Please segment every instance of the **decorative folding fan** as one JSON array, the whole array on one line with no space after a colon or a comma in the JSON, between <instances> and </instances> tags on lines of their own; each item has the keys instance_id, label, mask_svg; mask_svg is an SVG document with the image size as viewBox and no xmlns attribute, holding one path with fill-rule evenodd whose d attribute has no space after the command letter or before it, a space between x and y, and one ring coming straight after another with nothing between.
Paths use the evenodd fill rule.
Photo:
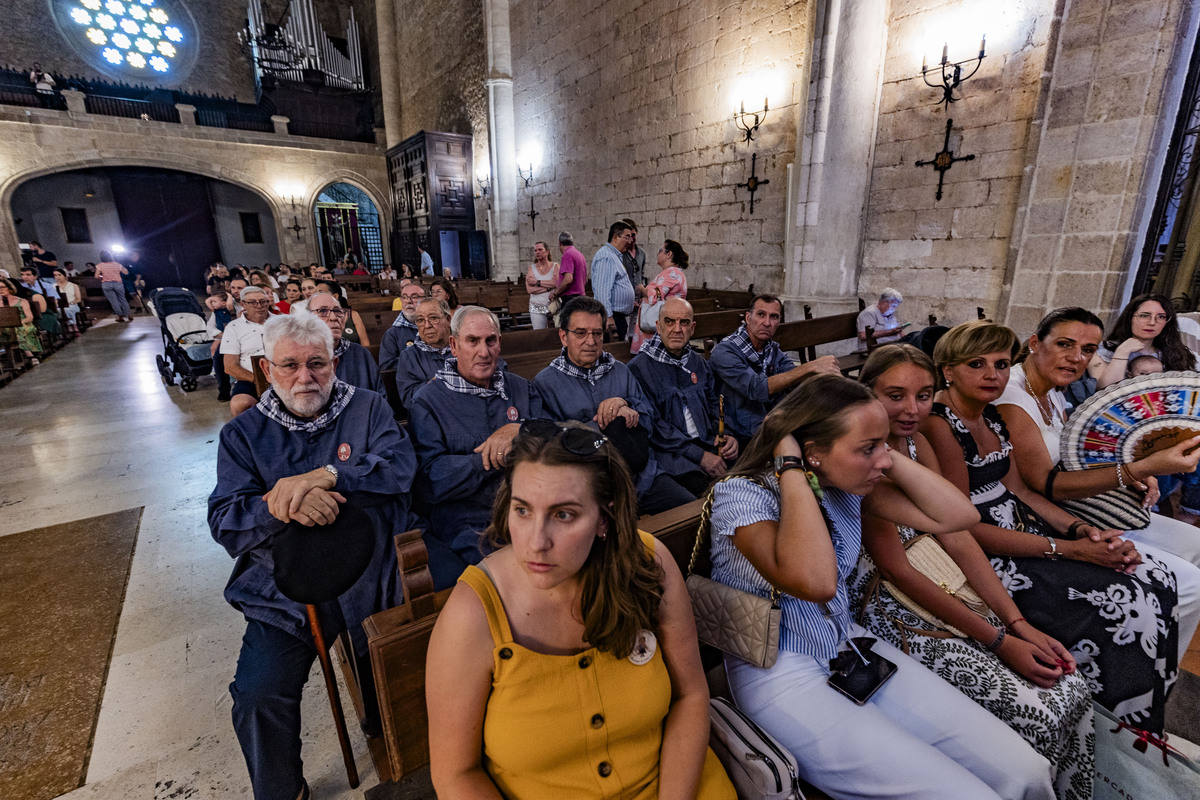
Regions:
<instances>
[{"instance_id":1,"label":"decorative folding fan","mask_svg":"<svg viewBox=\"0 0 1200 800\"><path fill-rule=\"evenodd\" d=\"M1072 470L1134 461L1200 434L1200 373L1179 371L1161 373L1127 379L1099 391L1079 406L1067 422L1061 438L1061 459L1065 469Z\"/></svg>"}]
</instances>

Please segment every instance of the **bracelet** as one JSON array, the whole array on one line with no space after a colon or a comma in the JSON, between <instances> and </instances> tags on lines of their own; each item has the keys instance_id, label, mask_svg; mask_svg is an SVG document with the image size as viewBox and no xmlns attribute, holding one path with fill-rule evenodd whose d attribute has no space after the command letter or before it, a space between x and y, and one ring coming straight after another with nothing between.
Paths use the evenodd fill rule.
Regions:
<instances>
[{"instance_id":1,"label":"bracelet","mask_svg":"<svg viewBox=\"0 0 1200 800\"><path fill-rule=\"evenodd\" d=\"M1054 538L1049 536L1043 536L1048 542L1051 549L1044 553L1044 557L1051 560L1057 560L1062 558L1062 554L1058 552L1057 544Z\"/></svg>"},{"instance_id":2,"label":"bracelet","mask_svg":"<svg viewBox=\"0 0 1200 800\"><path fill-rule=\"evenodd\" d=\"M995 653L1006 637L1007 635L1007 629L1002 624L998 629L996 637L991 644L986 646L984 649L990 653Z\"/></svg>"},{"instance_id":3,"label":"bracelet","mask_svg":"<svg viewBox=\"0 0 1200 800\"><path fill-rule=\"evenodd\" d=\"M1027 622L1026 618L1022 617L1013 620L1012 622L1008 623L1006 627L1010 629L1014 627L1017 623L1022 622Z\"/></svg>"},{"instance_id":4,"label":"bracelet","mask_svg":"<svg viewBox=\"0 0 1200 800\"><path fill-rule=\"evenodd\" d=\"M1122 489L1127 488L1124 480L1123 471L1124 465L1118 461L1116 472L1117 476L1118 487Z\"/></svg>"},{"instance_id":5,"label":"bracelet","mask_svg":"<svg viewBox=\"0 0 1200 800\"><path fill-rule=\"evenodd\" d=\"M1084 521L1077 519L1068 526L1066 533L1069 536L1073 538L1078 538L1078 529L1086 525Z\"/></svg>"}]
</instances>

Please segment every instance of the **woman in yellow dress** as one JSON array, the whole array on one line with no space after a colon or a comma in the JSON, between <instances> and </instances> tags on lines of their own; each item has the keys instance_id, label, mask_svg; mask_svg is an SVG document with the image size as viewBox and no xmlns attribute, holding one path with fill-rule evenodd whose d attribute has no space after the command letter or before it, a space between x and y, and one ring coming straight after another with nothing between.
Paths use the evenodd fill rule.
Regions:
<instances>
[{"instance_id":1,"label":"woman in yellow dress","mask_svg":"<svg viewBox=\"0 0 1200 800\"><path fill-rule=\"evenodd\" d=\"M708 747L708 693L699 656L692 608L678 566L653 538L636 530L636 495L628 469L604 436L577 423L561 424L539 420L523 424L507 455L508 472L497 495L490 535L506 546L463 573L432 634L426 666L432 779L439 798L475 797L734 798L734 789Z\"/></svg>"}]
</instances>

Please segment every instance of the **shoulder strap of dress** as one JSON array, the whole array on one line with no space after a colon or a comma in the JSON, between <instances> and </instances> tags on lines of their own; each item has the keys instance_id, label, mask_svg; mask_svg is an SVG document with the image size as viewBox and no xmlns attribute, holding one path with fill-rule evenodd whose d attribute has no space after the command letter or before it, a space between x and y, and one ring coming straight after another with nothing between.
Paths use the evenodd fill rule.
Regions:
<instances>
[{"instance_id":1,"label":"shoulder strap of dress","mask_svg":"<svg viewBox=\"0 0 1200 800\"><path fill-rule=\"evenodd\" d=\"M469 565L459 579L474 591L483 605L494 644L499 645L513 641L512 633L503 604L496 589L489 571L482 562L479 566Z\"/></svg>"}]
</instances>

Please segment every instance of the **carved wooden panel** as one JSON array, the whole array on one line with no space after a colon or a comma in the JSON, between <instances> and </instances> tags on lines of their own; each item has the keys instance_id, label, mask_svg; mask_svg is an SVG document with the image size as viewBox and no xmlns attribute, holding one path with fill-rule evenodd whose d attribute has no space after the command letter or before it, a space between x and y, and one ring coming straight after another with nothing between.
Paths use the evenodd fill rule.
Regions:
<instances>
[{"instance_id":1,"label":"carved wooden panel","mask_svg":"<svg viewBox=\"0 0 1200 800\"><path fill-rule=\"evenodd\" d=\"M475 220L472 154L472 136L431 132L420 132L388 151L389 168L395 211L394 228L398 249L393 258L416 265L420 258L415 246L419 242L428 249L437 264L441 264L441 231L475 231Z\"/></svg>"}]
</instances>

